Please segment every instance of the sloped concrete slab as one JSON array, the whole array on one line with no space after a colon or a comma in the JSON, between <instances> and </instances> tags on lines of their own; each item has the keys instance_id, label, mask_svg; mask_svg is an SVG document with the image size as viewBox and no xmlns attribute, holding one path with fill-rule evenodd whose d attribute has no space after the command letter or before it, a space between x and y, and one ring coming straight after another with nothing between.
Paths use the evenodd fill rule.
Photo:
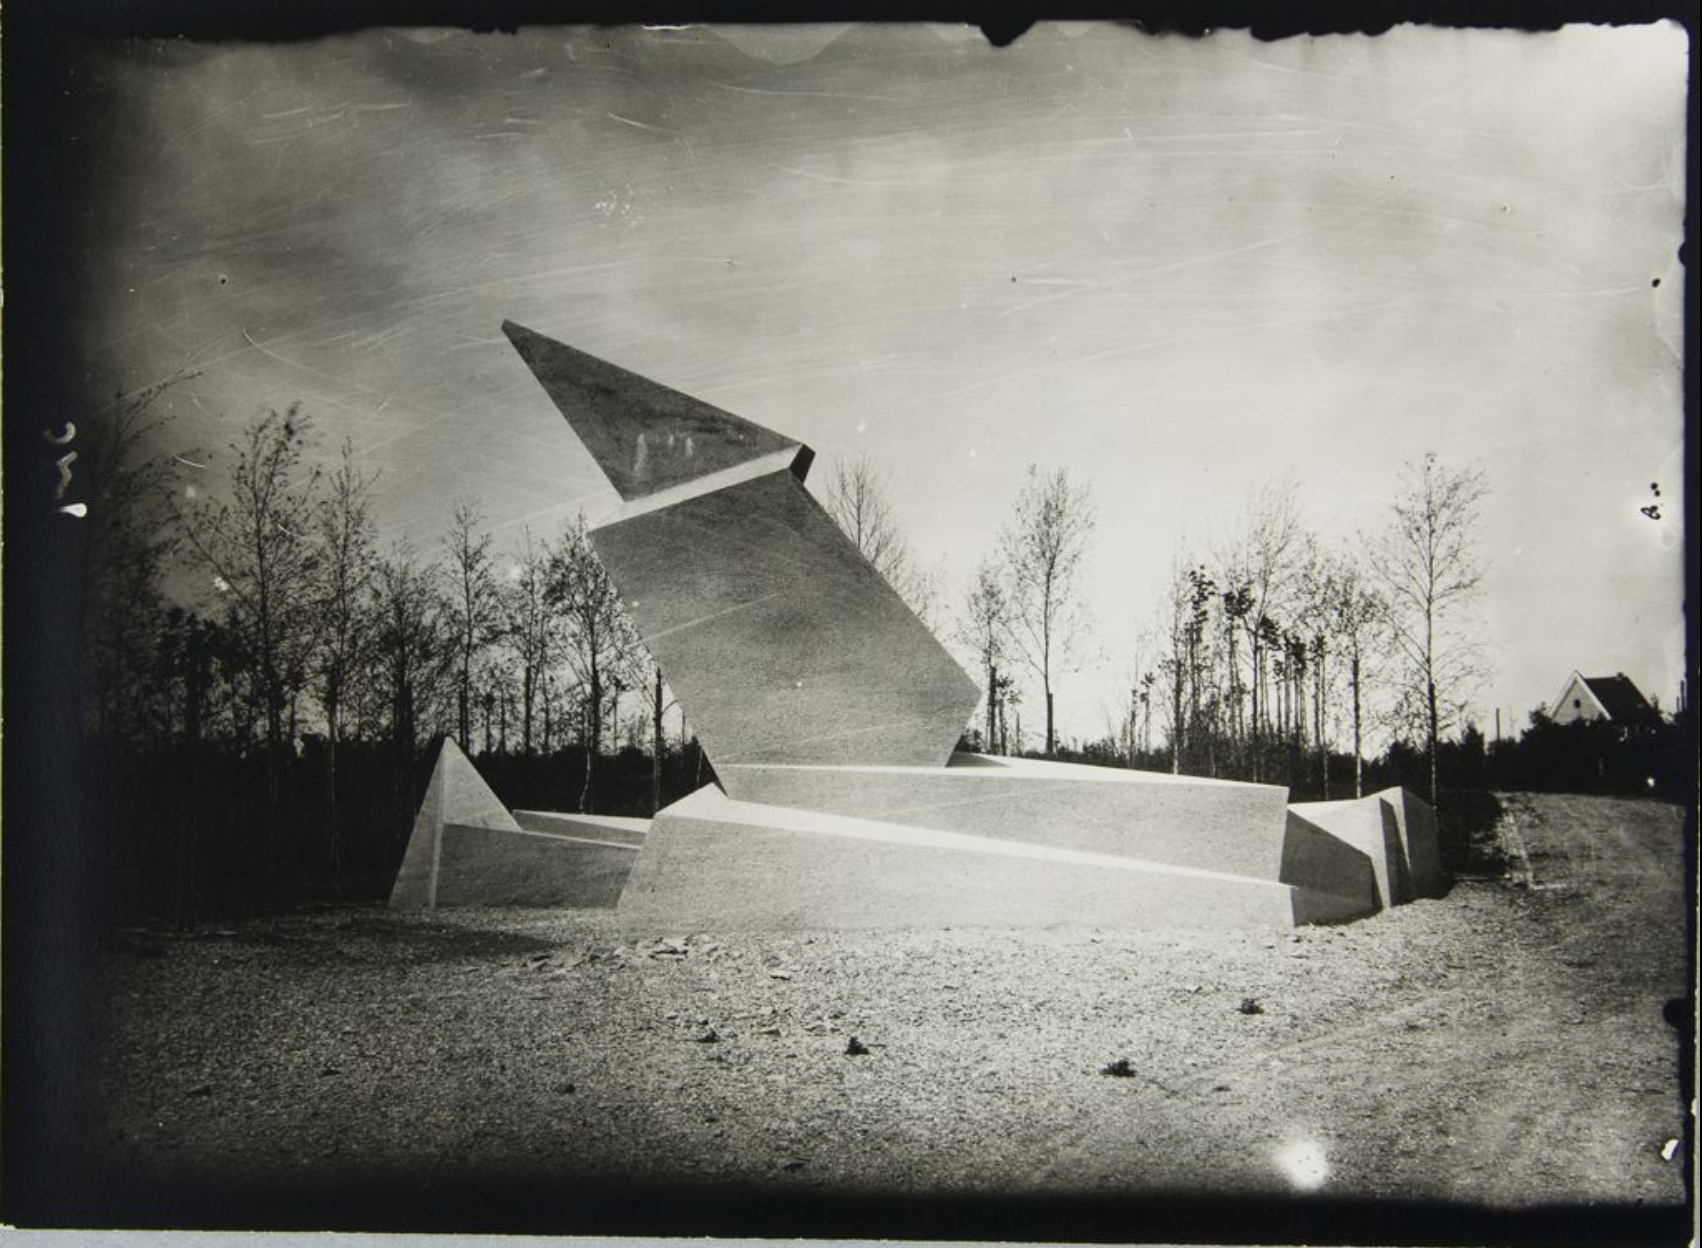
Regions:
<instances>
[{"instance_id":1,"label":"sloped concrete slab","mask_svg":"<svg viewBox=\"0 0 1702 1248\"><path fill-rule=\"evenodd\" d=\"M1120 856L1272 880L1282 879L1286 788L1182 777L1162 773L958 754L949 766L932 768L717 764L717 774L732 799Z\"/></svg>"},{"instance_id":2,"label":"sloped concrete slab","mask_svg":"<svg viewBox=\"0 0 1702 1248\"><path fill-rule=\"evenodd\" d=\"M1072 849L735 801L710 785L657 814L617 909L623 929L634 933L703 930L787 930L821 928L917 929L955 926L1282 929L1301 921L1330 921L1351 916L1351 901L1275 882Z\"/></svg>"},{"instance_id":3,"label":"sloped concrete slab","mask_svg":"<svg viewBox=\"0 0 1702 1248\"><path fill-rule=\"evenodd\" d=\"M744 763L945 764L977 701L978 688L789 470L780 470L596 528L590 538L715 767Z\"/></svg>"},{"instance_id":4,"label":"sloped concrete slab","mask_svg":"<svg viewBox=\"0 0 1702 1248\"><path fill-rule=\"evenodd\" d=\"M498 906L609 909L615 907L639 854L638 846L604 840L519 830L510 832L448 824L443 827L440 855L441 862L436 902L437 907Z\"/></svg>"},{"instance_id":5,"label":"sloped concrete slab","mask_svg":"<svg viewBox=\"0 0 1702 1248\"><path fill-rule=\"evenodd\" d=\"M550 833L573 839L605 841L615 845L636 848L641 846L650 826L650 819L614 816L525 810L515 810L513 815L521 830Z\"/></svg>"}]
</instances>

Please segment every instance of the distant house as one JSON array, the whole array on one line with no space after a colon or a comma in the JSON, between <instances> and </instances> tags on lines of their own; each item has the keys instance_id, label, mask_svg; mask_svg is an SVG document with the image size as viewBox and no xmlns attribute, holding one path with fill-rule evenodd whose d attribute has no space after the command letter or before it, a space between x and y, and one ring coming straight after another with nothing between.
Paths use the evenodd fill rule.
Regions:
<instances>
[{"instance_id":1,"label":"distant house","mask_svg":"<svg viewBox=\"0 0 1702 1248\"><path fill-rule=\"evenodd\" d=\"M1574 672L1551 708L1551 719L1557 724L1604 721L1626 730L1645 728L1660 722L1659 713L1631 680L1622 673L1611 676L1586 678Z\"/></svg>"}]
</instances>

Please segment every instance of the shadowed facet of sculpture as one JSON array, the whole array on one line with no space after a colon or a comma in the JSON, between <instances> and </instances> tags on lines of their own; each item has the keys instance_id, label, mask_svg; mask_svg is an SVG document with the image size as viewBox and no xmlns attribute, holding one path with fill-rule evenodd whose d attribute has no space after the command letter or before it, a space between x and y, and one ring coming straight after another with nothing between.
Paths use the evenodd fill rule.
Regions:
<instances>
[{"instance_id":1,"label":"shadowed facet of sculpture","mask_svg":"<svg viewBox=\"0 0 1702 1248\"><path fill-rule=\"evenodd\" d=\"M503 322L503 330L581 442L625 502L633 500L786 450L801 456L800 477L811 456L801 444L716 407L564 345L511 322Z\"/></svg>"},{"instance_id":2,"label":"shadowed facet of sculpture","mask_svg":"<svg viewBox=\"0 0 1702 1248\"><path fill-rule=\"evenodd\" d=\"M715 765L804 763L944 765L979 697L978 688L801 483L812 453L802 444L507 322L503 328L628 507L590 532L594 548Z\"/></svg>"}]
</instances>

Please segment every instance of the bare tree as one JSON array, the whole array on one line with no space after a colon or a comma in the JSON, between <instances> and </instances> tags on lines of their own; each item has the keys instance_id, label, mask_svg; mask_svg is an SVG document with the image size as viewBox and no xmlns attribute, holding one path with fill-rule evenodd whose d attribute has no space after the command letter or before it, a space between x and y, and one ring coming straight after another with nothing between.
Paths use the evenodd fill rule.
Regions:
<instances>
[{"instance_id":1,"label":"bare tree","mask_svg":"<svg viewBox=\"0 0 1702 1248\"><path fill-rule=\"evenodd\" d=\"M365 628L374 573L374 528L367 494L377 474L361 474L354 465L352 445L345 440L337 470L331 476L316 511L319 577L314 593L315 638L311 657L317 696L325 718L327 825L333 891L340 892L342 871L337 779L338 750L342 738L343 712L349 683L362 668L363 651L371 636Z\"/></svg>"},{"instance_id":2,"label":"bare tree","mask_svg":"<svg viewBox=\"0 0 1702 1248\"><path fill-rule=\"evenodd\" d=\"M1347 665L1347 682L1355 764L1355 797L1363 797L1364 779L1363 729L1366 719L1366 691L1367 669L1378 652L1386 618L1386 606L1359 563L1351 557L1343 555L1331 560L1326 607L1326 630L1335 652Z\"/></svg>"},{"instance_id":3,"label":"bare tree","mask_svg":"<svg viewBox=\"0 0 1702 1248\"><path fill-rule=\"evenodd\" d=\"M461 499L455 505L445 543L448 550L451 585L449 623L455 638L457 665L456 701L459 743L470 752L473 748L473 678L478 659L500 629L500 607L489 533L482 532L484 517L474 505Z\"/></svg>"},{"instance_id":4,"label":"bare tree","mask_svg":"<svg viewBox=\"0 0 1702 1248\"><path fill-rule=\"evenodd\" d=\"M1195 566L1187 564L1187 554L1179 549L1173 558L1171 573L1156 621L1156 630L1161 639L1161 650L1156 669L1167 714L1172 774L1180 774L1189 736L1188 707L1190 703L1190 639L1195 611L1193 603Z\"/></svg>"},{"instance_id":5,"label":"bare tree","mask_svg":"<svg viewBox=\"0 0 1702 1248\"><path fill-rule=\"evenodd\" d=\"M1253 779L1259 779L1263 770L1261 752L1265 732L1272 724L1266 664L1281 641L1278 617L1287 608L1305 542L1295 484L1291 479L1261 487L1248 502L1239 535L1218 560L1218 580L1224 587L1223 608L1239 625L1248 642L1248 730ZM1240 686L1238 673L1231 682L1232 716L1239 721Z\"/></svg>"},{"instance_id":6,"label":"bare tree","mask_svg":"<svg viewBox=\"0 0 1702 1248\"><path fill-rule=\"evenodd\" d=\"M940 576L938 570L924 571L918 564L909 545L892 514L886 482L866 453L849 460L835 458L824 478L821 499L824 508L859 550L920 618L932 629L938 604Z\"/></svg>"},{"instance_id":7,"label":"bare tree","mask_svg":"<svg viewBox=\"0 0 1702 1248\"><path fill-rule=\"evenodd\" d=\"M675 700L668 697L662 669L654 664L652 706L652 814L661 809L663 789L664 761L666 746L664 719L666 712L675 705Z\"/></svg>"},{"instance_id":8,"label":"bare tree","mask_svg":"<svg viewBox=\"0 0 1702 1248\"><path fill-rule=\"evenodd\" d=\"M1423 732L1429 769L1430 801L1438 804L1437 748L1441 736L1464 711L1459 687L1476 674L1479 654L1470 631L1464 627L1465 614L1479 592L1482 570L1475 543L1481 503L1487 491L1487 476L1477 468L1452 469L1430 454L1405 467L1389 526L1378 543L1376 567L1388 604L1391 635L1398 657L1401 701Z\"/></svg>"},{"instance_id":9,"label":"bare tree","mask_svg":"<svg viewBox=\"0 0 1702 1248\"><path fill-rule=\"evenodd\" d=\"M520 691L519 723L522 752L530 756L534 747L533 726L552 652L555 626L547 596L550 569L547 549L534 541L529 529L524 530L502 591L503 635L519 675Z\"/></svg>"},{"instance_id":10,"label":"bare tree","mask_svg":"<svg viewBox=\"0 0 1702 1248\"><path fill-rule=\"evenodd\" d=\"M999 753L1001 673L1009 645L1010 603L1001 568L992 560L984 560L977 570L975 581L964 602L958 628L959 639L974 654L976 665L985 677L985 729L983 746L987 753Z\"/></svg>"},{"instance_id":11,"label":"bare tree","mask_svg":"<svg viewBox=\"0 0 1702 1248\"><path fill-rule=\"evenodd\" d=\"M545 593L548 604L562 615L566 631L569 663L586 696L586 770L580 805L582 811L590 809L595 797L594 781L595 761L603 737L604 697L637 683L641 651L636 632L591 542L582 516L566 530L559 544L549 550Z\"/></svg>"},{"instance_id":12,"label":"bare tree","mask_svg":"<svg viewBox=\"0 0 1702 1248\"><path fill-rule=\"evenodd\" d=\"M148 655L162 643L163 602L160 584L182 538L173 520L174 457L155 450L170 422L158 401L171 387L188 378L181 374L134 394L123 394L78 426L68 424L52 438L64 450L58 460L62 491L75 485L86 504L80 631L84 722L96 733L136 737L150 712L169 709L144 707L152 687L143 670Z\"/></svg>"},{"instance_id":13,"label":"bare tree","mask_svg":"<svg viewBox=\"0 0 1702 1248\"><path fill-rule=\"evenodd\" d=\"M316 469L303 469L304 449L312 440L311 419L293 405L281 413L273 409L252 421L231 449L237 458L231 471L229 500L218 504L199 499L191 505L186 535L199 565L209 574L227 626L252 665L265 732L268 812L278 810L280 767L286 748L286 714L305 680L319 552L312 537L320 475ZM275 883L277 819L267 818L267 880Z\"/></svg>"},{"instance_id":14,"label":"bare tree","mask_svg":"<svg viewBox=\"0 0 1702 1248\"><path fill-rule=\"evenodd\" d=\"M451 643L444 626L445 606L438 567L421 563L413 546L405 540L394 543L375 569L373 654L389 706L393 794L399 811L410 816L416 804L411 771L418 751L421 712L431 689L444 674L451 656Z\"/></svg>"},{"instance_id":15,"label":"bare tree","mask_svg":"<svg viewBox=\"0 0 1702 1248\"><path fill-rule=\"evenodd\" d=\"M1096 520L1087 488L1073 486L1064 468L1046 475L1030 464L1026 485L1017 497L1011 522L1001 531L1001 553L1010 578L1011 614L1016 645L1041 681L1045 700L1045 753L1049 758L1056 753L1053 677L1085 629L1076 598L1081 565Z\"/></svg>"}]
</instances>

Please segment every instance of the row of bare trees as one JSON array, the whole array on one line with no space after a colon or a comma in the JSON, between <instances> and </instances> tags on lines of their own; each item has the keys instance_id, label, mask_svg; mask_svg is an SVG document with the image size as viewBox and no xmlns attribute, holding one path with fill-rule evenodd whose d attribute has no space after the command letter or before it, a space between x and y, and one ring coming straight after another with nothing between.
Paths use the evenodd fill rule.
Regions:
<instances>
[{"instance_id":1,"label":"row of bare trees","mask_svg":"<svg viewBox=\"0 0 1702 1248\"><path fill-rule=\"evenodd\" d=\"M1173 771L1289 783L1308 773L1330 796L1329 756L1345 746L1353 755L1355 794L1363 792L1367 737L1407 740L1427 757L1430 797L1436 800L1438 743L1464 724L1483 656L1470 611L1482 581L1475 535L1487 483L1479 470L1453 468L1428 455L1405 469L1385 527L1332 548L1305 526L1293 481L1264 486L1250 499L1237 532L1214 552L1179 549L1156 617L1145 632L1124 722L1124 748L1129 755L1152 752L1156 723Z\"/></svg>"},{"instance_id":2,"label":"row of bare trees","mask_svg":"<svg viewBox=\"0 0 1702 1248\"><path fill-rule=\"evenodd\" d=\"M1354 791L1363 792L1368 740L1412 742L1426 759L1431 797L1436 800L1438 743L1463 726L1483 656L1471 613L1482 579L1475 538L1487 484L1482 472L1427 456L1405 468L1384 527L1335 547L1325 544L1306 526L1292 479L1255 491L1235 532L1209 553L1179 548L1154 619L1138 633L1126 706L1106 751L1130 765L1151 765L1160 758L1174 772L1288 783L1310 780L1329 795L1331 755L1347 749L1354 759ZM1091 493L1062 470L1031 468L993 551L980 565L956 614L954 637L972 657L984 688L982 718L971 734L993 753L1023 749L1020 713L1024 685L1043 699L1045 755L1060 750L1054 702L1056 676L1082 660L1089 640L1081 572L1096 523Z\"/></svg>"},{"instance_id":3,"label":"row of bare trees","mask_svg":"<svg viewBox=\"0 0 1702 1248\"><path fill-rule=\"evenodd\" d=\"M1053 757L1059 748L1054 685L1088 635L1090 624L1082 600L1084 562L1097 518L1089 489L1072 481L1066 469L1044 472L1031 464L1008 521L999 531L996 551L981 562L959 613L956 637L972 654L983 681L985 723L980 733L982 749L1010 753L1013 727L1019 751L1021 747L1020 704L1024 673L1039 685L1043 708L1045 756Z\"/></svg>"}]
</instances>

